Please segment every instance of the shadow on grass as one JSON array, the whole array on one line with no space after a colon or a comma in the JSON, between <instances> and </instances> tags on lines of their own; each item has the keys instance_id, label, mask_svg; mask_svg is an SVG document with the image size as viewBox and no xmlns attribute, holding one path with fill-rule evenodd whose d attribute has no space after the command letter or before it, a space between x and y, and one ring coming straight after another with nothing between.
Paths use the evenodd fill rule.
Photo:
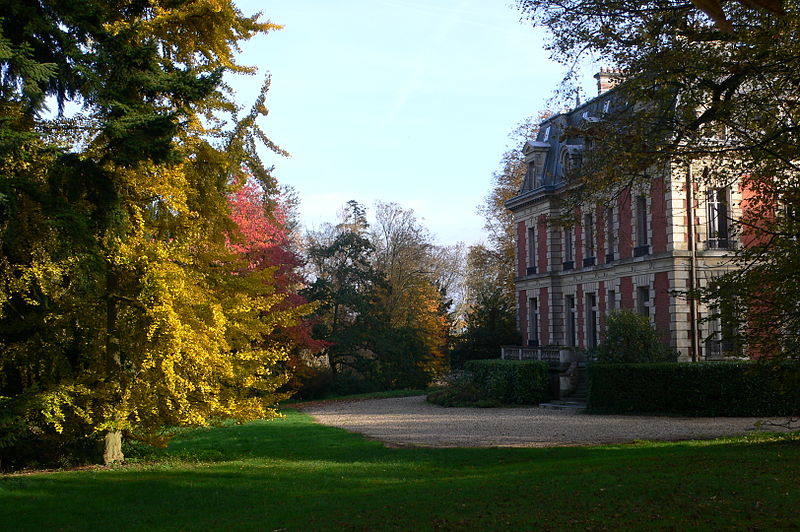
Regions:
<instances>
[{"instance_id":1,"label":"shadow on grass","mask_svg":"<svg viewBox=\"0 0 800 532\"><path fill-rule=\"evenodd\" d=\"M800 497L794 485L800 473L800 447L797 435L780 437L750 436L721 441L539 449L472 449L390 448L342 430L315 424L305 414L289 411L284 419L195 431L178 437L166 452L178 461L147 464L107 471L77 472L0 479L0 515L8 516L17 530L105 530L112 522L127 530L444 530L571 529L598 528L652 529L656 514L675 529L765 528L779 529L791 526ZM181 457L195 457L194 463L180 462Z\"/></svg>"},{"instance_id":2,"label":"shadow on grass","mask_svg":"<svg viewBox=\"0 0 800 532\"><path fill-rule=\"evenodd\" d=\"M729 452L734 456L744 449L756 452L773 452L773 448L785 447L793 450L800 447L800 433L780 434L754 434L714 440L682 442L642 442L613 445L536 448L387 448L384 444L344 430L315 423L307 414L287 409L284 418L257 421L245 424L193 430L176 437L166 449L139 447L129 454L134 469L171 468L184 462L187 466L222 464L229 462L257 462L262 463L315 462L345 466L356 464L425 464L480 468L526 462L535 462L555 468L577 460L586 465L593 460L623 460L635 463L639 458L666 455L690 454L701 459L708 454L719 456Z\"/></svg>"}]
</instances>

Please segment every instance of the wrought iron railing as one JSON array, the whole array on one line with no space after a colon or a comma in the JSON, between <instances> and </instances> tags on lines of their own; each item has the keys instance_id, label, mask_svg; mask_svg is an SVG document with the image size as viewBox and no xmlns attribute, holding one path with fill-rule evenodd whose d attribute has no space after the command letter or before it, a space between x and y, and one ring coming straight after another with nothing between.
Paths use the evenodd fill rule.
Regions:
<instances>
[{"instance_id":1,"label":"wrought iron railing","mask_svg":"<svg viewBox=\"0 0 800 532\"><path fill-rule=\"evenodd\" d=\"M725 339L721 340L711 339L705 340L705 360L724 360L735 359L741 357L742 353L740 349L737 349L735 342Z\"/></svg>"},{"instance_id":2,"label":"wrought iron railing","mask_svg":"<svg viewBox=\"0 0 800 532\"><path fill-rule=\"evenodd\" d=\"M724 238L711 238L706 241L706 249L711 250L737 250L737 241L732 239Z\"/></svg>"}]
</instances>

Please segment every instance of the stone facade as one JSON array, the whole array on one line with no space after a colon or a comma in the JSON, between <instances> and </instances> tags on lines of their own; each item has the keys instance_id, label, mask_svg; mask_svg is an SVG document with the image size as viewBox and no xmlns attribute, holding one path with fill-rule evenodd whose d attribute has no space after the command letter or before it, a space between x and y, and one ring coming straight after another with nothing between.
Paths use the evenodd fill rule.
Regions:
<instances>
[{"instance_id":1,"label":"stone facade","mask_svg":"<svg viewBox=\"0 0 800 532\"><path fill-rule=\"evenodd\" d=\"M555 222L564 215L561 199L567 187L562 178L571 165L580 165L584 142L578 138L563 138L562 132L582 120L598 120L606 112L614 91L610 91L569 112L553 116L541 124L537 139L526 142L523 150L529 169L519 194L508 202L517 230L517 272L516 283L519 324L525 346L559 345L584 349L594 347L602 338L607 312L624 307L647 315L667 343L680 352L680 360L699 360L719 357L727 348L720 325L703 319L710 311L699 302L677 295L693 286L702 287L714 276L731 268L729 254L739 243L728 230L731 219L738 216L742 195L736 186L706 191L692 182L692 168L676 166L637 187L599 204L585 205L574 213L574 225L567 227Z\"/></svg>"}]
</instances>

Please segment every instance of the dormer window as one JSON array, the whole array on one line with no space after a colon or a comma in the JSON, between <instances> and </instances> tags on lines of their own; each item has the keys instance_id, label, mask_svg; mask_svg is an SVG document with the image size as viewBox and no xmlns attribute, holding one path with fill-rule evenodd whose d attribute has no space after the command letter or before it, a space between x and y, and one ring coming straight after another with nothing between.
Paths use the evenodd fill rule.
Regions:
<instances>
[{"instance_id":1,"label":"dormer window","mask_svg":"<svg viewBox=\"0 0 800 532\"><path fill-rule=\"evenodd\" d=\"M535 166L533 162L529 162L527 165L527 169L525 175L523 183L522 190L525 190L533 188L532 186L533 178L533 173L535 169Z\"/></svg>"},{"instance_id":2,"label":"dormer window","mask_svg":"<svg viewBox=\"0 0 800 532\"><path fill-rule=\"evenodd\" d=\"M549 139L551 128L550 126L547 126L544 131L544 132L542 140L543 142L547 142Z\"/></svg>"},{"instance_id":3,"label":"dormer window","mask_svg":"<svg viewBox=\"0 0 800 532\"><path fill-rule=\"evenodd\" d=\"M527 188L532 189L537 188L539 184L539 180L537 174L537 170L538 166L535 160L528 163L526 177Z\"/></svg>"},{"instance_id":4,"label":"dormer window","mask_svg":"<svg viewBox=\"0 0 800 532\"><path fill-rule=\"evenodd\" d=\"M571 171L575 170L581 167L582 163L582 153L581 146L564 146L561 152L559 161L561 173L561 175L566 175Z\"/></svg>"},{"instance_id":5,"label":"dormer window","mask_svg":"<svg viewBox=\"0 0 800 532\"><path fill-rule=\"evenodd\" d=\"M610 100L606 100L603 104L602 111L603 109L603 113L609 113L610 107Z\"/></svg>"},{"instance_id":6,"label":"dormer window","mask_svg":"<svg viewBox=\"0 0 800 532\"><path fill-rule=\"evenodd\" d=\"M545 173L545 164L549 145L541 142L533 142L529 141L524 147L523 152L526 157L527 164L522 187L524 191L534 190L546 184Z\"/></svg>"},{"instance_id":7,"label":"dormer window","mask_svg":"<svg viewBox=\"0 0 800 532\"><path fill-rule=\"evenodd\" d=\"M567 147L564 147L561 152L561 154L559 162L562 175L566 175L571 169L570 153Z\"/></svg>"}]
</instances>

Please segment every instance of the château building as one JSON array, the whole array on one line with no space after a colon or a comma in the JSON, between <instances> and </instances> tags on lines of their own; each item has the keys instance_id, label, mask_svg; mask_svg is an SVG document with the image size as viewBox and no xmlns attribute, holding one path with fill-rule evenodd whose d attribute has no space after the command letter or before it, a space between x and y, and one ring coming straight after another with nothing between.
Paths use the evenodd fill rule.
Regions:
<instances>
[{"instance_id":1,"label":"ch\u00e2teau building","mask_svg":"<svg viewBox=\"0 0 800 532\"><path fill-rule=\"evenodd\" d=\"M704 189L692 180L692 167L677 165L612 198L575 209L570 215L575 224L567 225L556 222L565 215L563 197L568 187L564 176L581 161L586 147L584 139L569 136L585 121L598 121L614 104L613 73L603 70L597 75L599 96L571 110L548 118L540 126L536 139L526 142L523 149L528 170L519 194L505 204L512 211L517 234L517 256L516 287L519 325L525 347L554 346L588 351L601 341L608 312L623 307L647 316L668 344L679 352L680 361L719 358L730 348L718 321L708 320L710 308L684 294L693 287L704 287L710 278L731 268L729 254L740 244L729 229L731 220L738 216L743 192L736 186Z\"/></svg>"}]
</instances>

